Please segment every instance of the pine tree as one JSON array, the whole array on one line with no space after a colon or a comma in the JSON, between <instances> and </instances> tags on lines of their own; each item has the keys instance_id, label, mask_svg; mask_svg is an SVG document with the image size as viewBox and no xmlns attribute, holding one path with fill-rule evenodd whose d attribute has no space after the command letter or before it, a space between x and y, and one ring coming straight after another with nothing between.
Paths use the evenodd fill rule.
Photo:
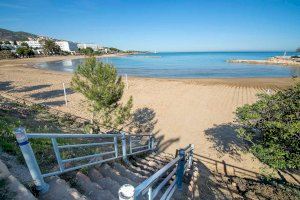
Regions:
<instances>
[{"instance_id":1,"label":"pine tree","mask_svg":"<svg viewBox=\"0 0 300 200\"><path fill-rule=\"evenodd\" d=\"M124 84L120 76L118 76L116 68L112 65L99 62L93 57L86 59L84 63L79 65L72 79L71 85L74 90L79 92L83 94L88 101L90 109L93 115L93 122L96 118L99 123L106 128L110 128L121 130L131 118L131 110L133 105L133 101L131 96L124 106L120 101L122 97L124 89Z\"/></svg>"}]
</instances>

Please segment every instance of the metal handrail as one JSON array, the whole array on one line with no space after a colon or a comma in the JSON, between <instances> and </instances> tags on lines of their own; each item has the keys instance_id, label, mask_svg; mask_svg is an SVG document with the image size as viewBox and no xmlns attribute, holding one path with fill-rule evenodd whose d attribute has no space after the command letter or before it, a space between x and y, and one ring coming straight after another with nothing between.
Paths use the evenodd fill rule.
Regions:
<instances>
[{"instance_id":1,"label":"metal handrail","mask_svg":"<svg viewBox=\"0 0 300 200\"><path fill-rule=\"evenodd\" d=\"M157 179L163 175L173 166L180 160L180 157L178 156L154 174L143 182L138 186L135 189L135 198L139 197L139 196L144 194L144 191L148 190L150 186L151 187L154 184Z\"/></svg>"},{"instance_id":2,"label":"metal handrail","mask_svg":"<svg viewBox=\"0 0 300 200\"><path fill-rule=\"evenodd\" d=\"M36 185L37 190L41 192L45 192L48 190L48 186L45 182L43 178L50 176L57 175L74 170L93 165L121 158L127 162L127 156L132 155L138 154L154 150L155 146L154 143L155 141L153 135L127 135L123 132L120 134L71 134L49 133L26 133L24 128L20 127L14 131L20 148L30 172L33 179ZM30 144L29 139L51 139L52 145L55 155L55 156L59 169L58 171L42 174L39 166L36 160L35 155L32 149ZM102 145L113 145L114 151L99 152L83 156L76 157L64 159L61 156L60 150L67 149L77 148L82 147L89 147L100 146ZM98 139L110 138L114 141L93 142L80 144L73 144L59 145L57 140L62 138L100 138ZM142 142L142 138L146 137L149 140L146 140L147 144L148 145L142 144L138 146L132 147L131 141L128 145L126 142L127 138L128 138L130 142L132 137L136 139L133 140ZM76 161L82 161L87 159L88 163L84 163L79 165L66 168L64 163L68 163ZM102 156L106 155L113 155L113 157L103 159ZM119 155L119 146L122 146L121 155ZM136 152L132 152L133 149ZM100 160L96 158L102 158ZM129 148L129 152L127 152Z\"/></svg>"},{"instance_id":3,"label":"metal handrail","mask_svg":"<svg viewBox=\"0 0 300 200\"><path fill-rule=\"evenodd\" d=\"M29 139L32 138L99 138L116 137L114 136L120 137L123 135L121 134L107 134L103 133L99 134L81 134L71 133L67 134L53 133L28 133L26 134Z\"/></svg>"},{"instance_id":4,"label":"metal handrail","mask_svg":"<svg viewBox=\"0 0 300 200\"><path fill-rule=\"evenodd\" d=\"M137 200L142 199L143 195L148 194L148 199L151 200L155 198L166 184L175 176L174 180L168 187L162 195L160 199L163 200L170 199L176 190L177 189L182 190L182 181L185 171L192 166L193 153L194 149L194 145L188 145L188 146L178 151L178 155L166 165L135 188L130 185L125 185L121 187L119 193L120 199L124 196L128 197L128 199L133 199ZM163 179L159 184L158 182L159 178L165 174L168 173L167 177ZM134 188L133 196L130 196L132 192L130 188ZM174 169L171 168L174 167Z\"/></svg>"}]
</instances>

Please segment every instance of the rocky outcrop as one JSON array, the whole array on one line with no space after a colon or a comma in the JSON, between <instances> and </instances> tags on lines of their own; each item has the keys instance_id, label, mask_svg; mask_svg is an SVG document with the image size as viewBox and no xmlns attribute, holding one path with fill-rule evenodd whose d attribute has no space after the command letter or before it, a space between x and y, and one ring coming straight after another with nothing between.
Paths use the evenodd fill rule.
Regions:
<instances>
[{"instance_id":1,"label":"rocky outcrop","mask_svg":"<svg viewBox=\"0 0 300 200\"><path fill-rule=\"evenodd\" d=\"M300 66L300 59L288 58L277 57L273 57L265 60L247 60L239 59L227 60L227 62L232 63L239 63L256 64L271 65L275 65L292 66Z\"/></svg>"}]
</instances>

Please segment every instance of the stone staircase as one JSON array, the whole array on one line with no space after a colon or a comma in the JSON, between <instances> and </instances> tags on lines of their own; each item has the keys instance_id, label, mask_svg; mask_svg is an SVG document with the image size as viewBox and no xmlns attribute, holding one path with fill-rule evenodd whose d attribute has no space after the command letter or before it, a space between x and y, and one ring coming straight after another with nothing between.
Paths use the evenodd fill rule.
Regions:
<instances>
[{"instance_id":1,"label":"stone staircase","mask_svg":"<svg viewBox=\"0 0 300 200\"><path fill-rule=\"evenodd\" d=\"M82 170L70 172L59 176L51 177L46 180L50 187L49 191L46 194L39 196L39 199L52 200L59 200L63 199L68 200L82 200L86 199L95 200L118 200L118 192L121 186L125 184L129 184L135 187L137 186L173 159L170 155L166 154L154 155L156 154L151 154L144 157L130 157L128 162L118 161L109 162ZM193 175L192 170L187 172L187 175L184 180L183 190L182 192L176 191L172 198L176 200L183 199L193 199L192 194L193 189L190 185L191 178L189 176ZM160 199L162 193L156 197L156 199ZM162 192L167 188L168 184L162 190ZM165 177L161 177L162 181L168 174L166 174Z\"/></svg>"}]
</instances>

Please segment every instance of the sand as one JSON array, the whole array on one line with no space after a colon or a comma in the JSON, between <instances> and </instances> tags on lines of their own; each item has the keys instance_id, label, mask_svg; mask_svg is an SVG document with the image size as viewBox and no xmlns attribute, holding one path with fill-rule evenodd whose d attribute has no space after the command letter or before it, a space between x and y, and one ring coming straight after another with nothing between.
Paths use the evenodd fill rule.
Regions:
<instances>
[{"instance_id":1,"label":"sand","mask_svg":"<svg viewBox=\"0 0 300 200\"><path fill-rule=\"evenodd\" d=\"M132 94L134 101L134 109L141 109L147 113L150 120L148 125L153 126L153 132L160 141L160 150L173 154L177 148L191 144L195 144L195 153L197 157L204 161L206 166L210 168L224 173L224 167L223 160L227 165L227 173L254 174L261 173L261 168L266 166L259 162L251 153L243 153L245 146L241 140L237 138L234 129L234 112L238 106L254 103L257 99L256 94L264 92L273 92L279 89L287 87L293 83L292 78L267 78L221 79L166 79L148 78L128 77L128 88L125 89L124 100L128 99ZM70 58L75 58L73 55L66 57L55 57L12 60L0 61L0 93L25 98L37 103L44 103L62 111L68 112L81 117L89 118L90 114L87 112L86 107L82 102L83 98L80 94L67 90L68 106L65 105L62 87L62 82L69 88L72 74L67 73L43 70L33 67L35 63L53 60L58 60ZM295 176L298 180L300 176ZM231 164L236 167L230 167ZM292 180L293 178L287 177Z\"/></svg>"}]
</instances>

